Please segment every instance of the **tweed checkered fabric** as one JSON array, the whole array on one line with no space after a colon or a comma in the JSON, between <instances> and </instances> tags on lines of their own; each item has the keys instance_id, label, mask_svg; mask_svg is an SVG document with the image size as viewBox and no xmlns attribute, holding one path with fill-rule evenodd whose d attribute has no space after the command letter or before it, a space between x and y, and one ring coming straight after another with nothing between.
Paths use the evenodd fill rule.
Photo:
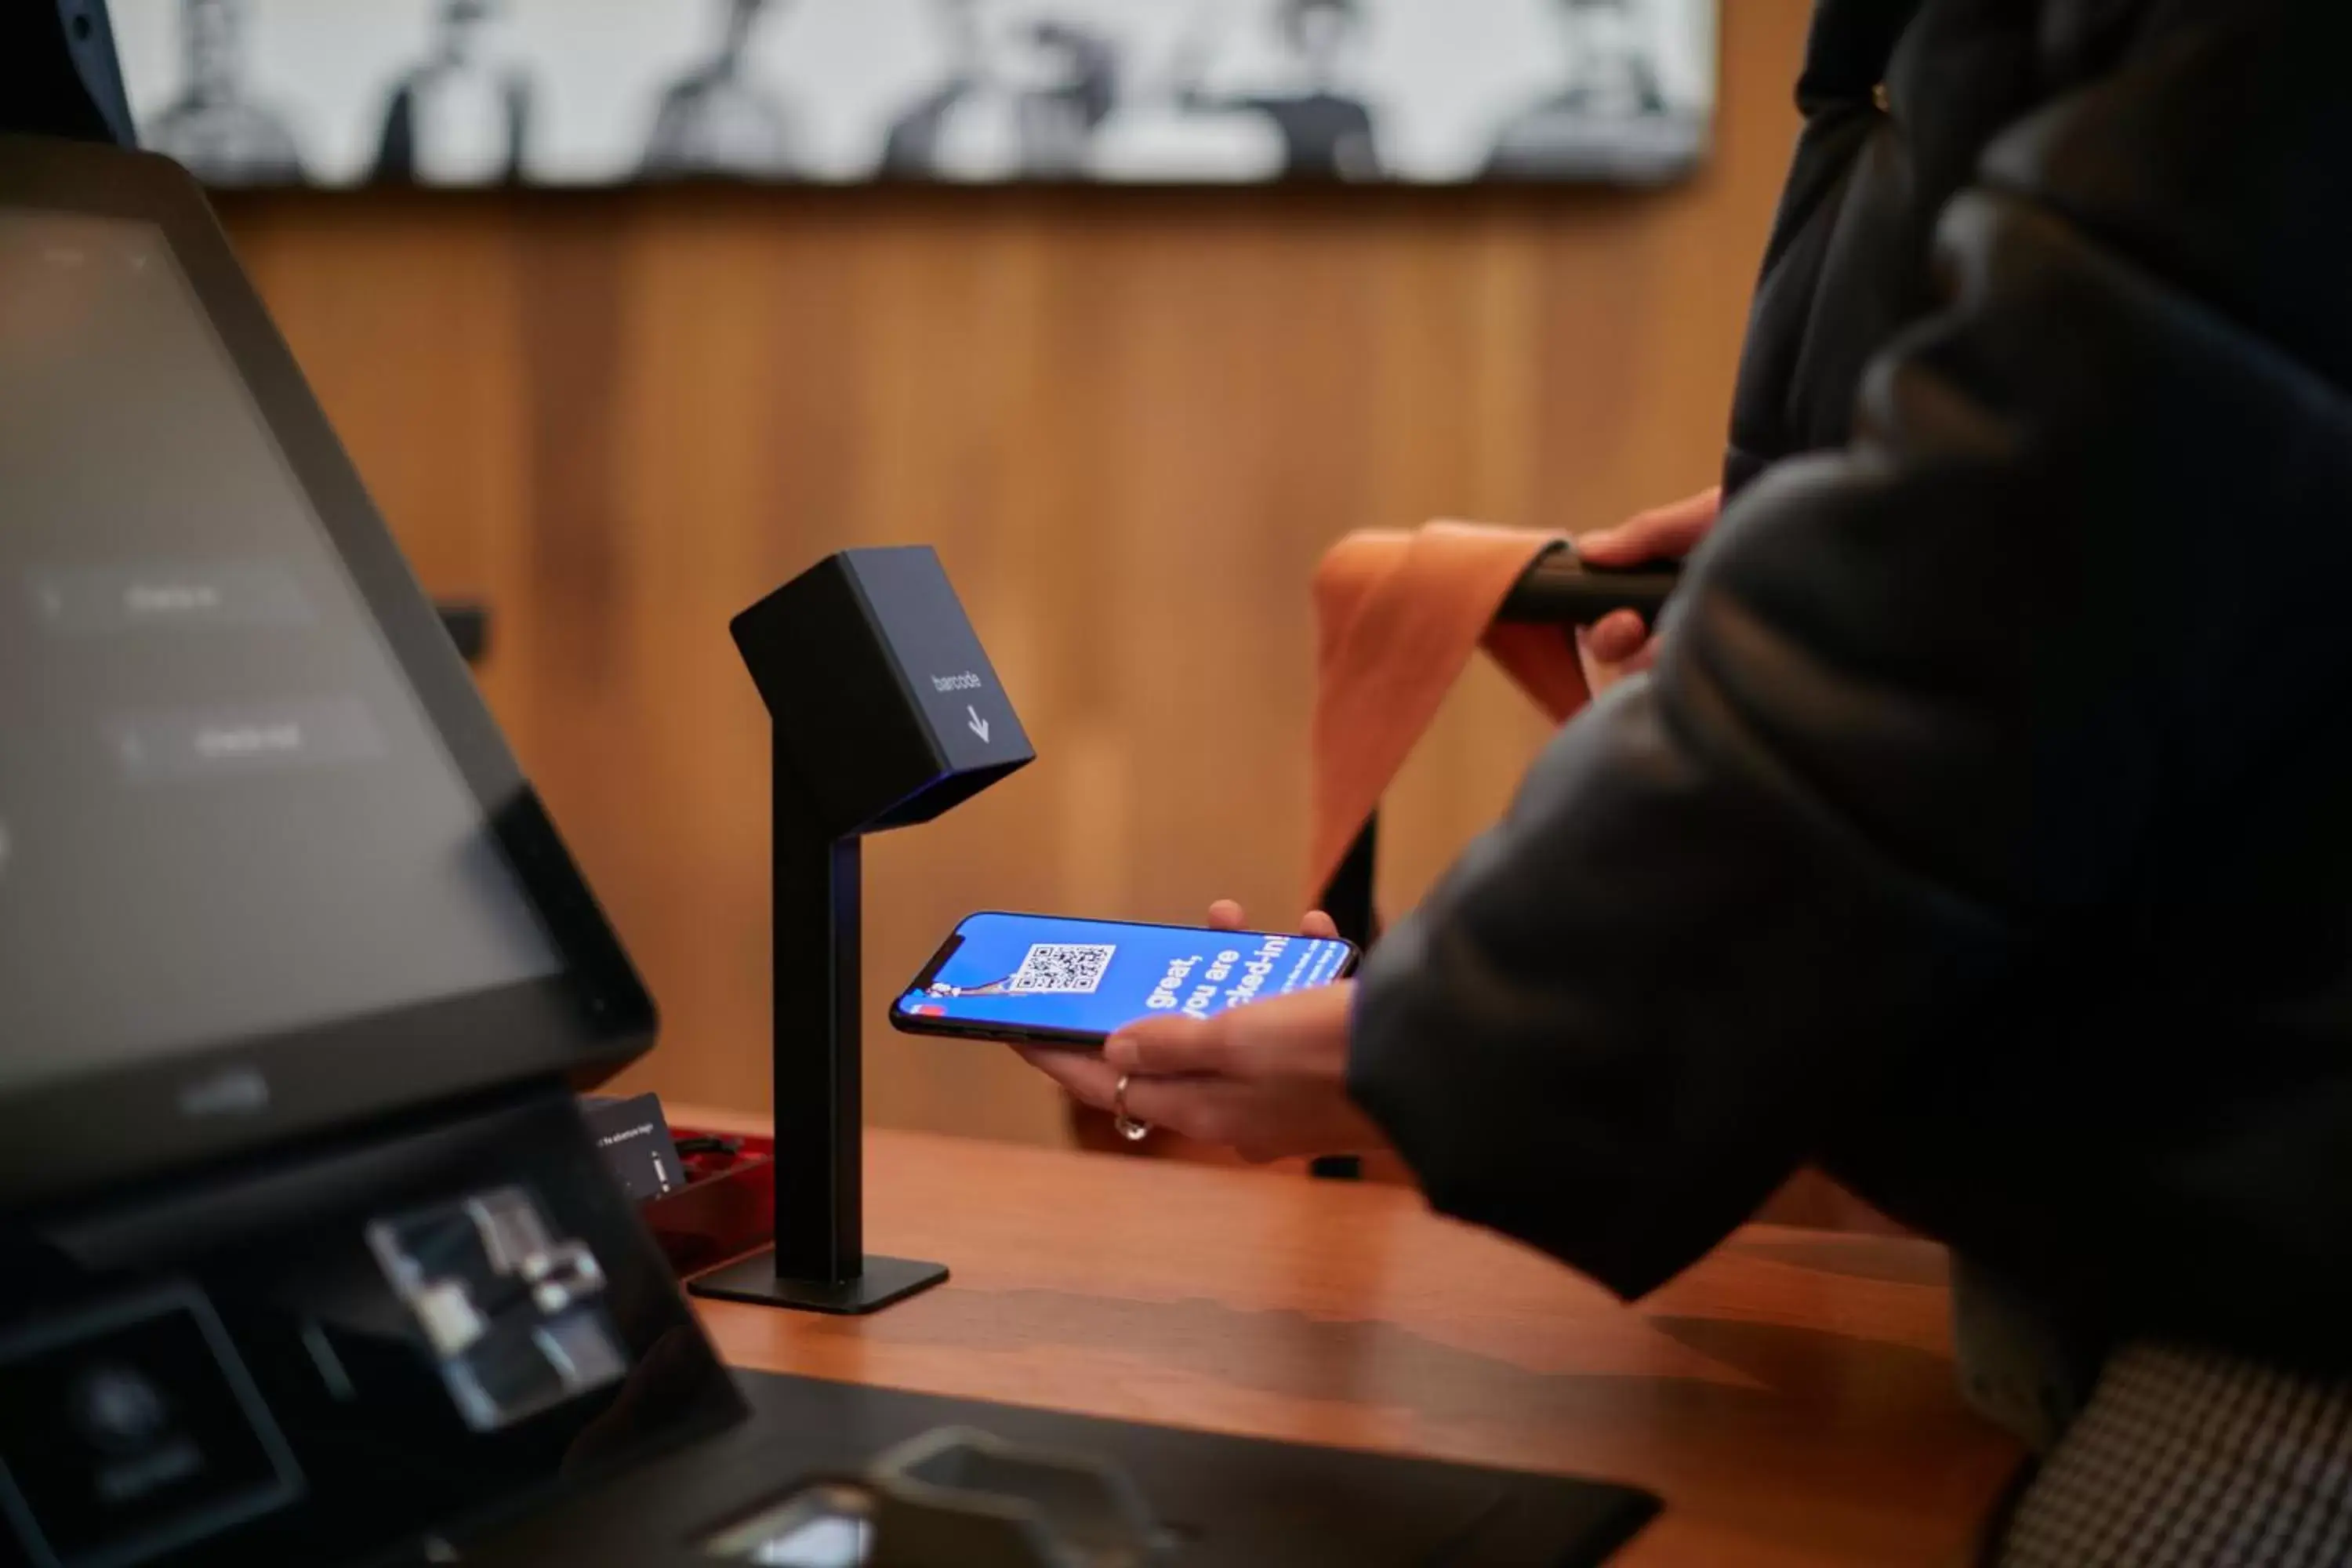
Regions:
<instances>
[{"instance_id":1,"label":"tweed checkered fabric","mask_svg":"<svg viewBox=\"0 0 2352 1568\"><path fill-rule=\"evenodd\" d=\"M2002 1568L2171 1568L2176 1565L2311 1568L2352 1563L2352 1381L2319 1383L2221 1354L2142 1344L2117 1352L2105 1368L2092 1398L2017 1506L1999 1563Z\"/></svg>"}]
</instances>

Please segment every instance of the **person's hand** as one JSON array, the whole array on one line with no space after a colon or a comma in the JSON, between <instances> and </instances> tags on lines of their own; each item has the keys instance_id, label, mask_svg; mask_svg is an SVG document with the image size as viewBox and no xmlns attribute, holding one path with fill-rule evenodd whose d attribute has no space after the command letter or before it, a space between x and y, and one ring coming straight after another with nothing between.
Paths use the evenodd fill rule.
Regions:
<instances>
[{"instance_id":1,"label":"person's hand","mask_svg":"<svg viewBox=\"0 0 2352 1568\"><path fill-rule=\"evenodd\" d=\"M1142 1021L1119 1031L1099 1055L1022 1047L1023 1056L1082 1101L1103 1110L1114 1110L1119 1078L1130 1079L1124 1109L1131 1118L1199 1142L1230 1147L1250 1161L1383 1152L1387 1140L1348 1096L1346 1079L1352 984L1343 983L1234 1008L1206 1020L1165 1016ZM1237 904L1220 902L1210 916L1217 929L1240 929L1245 918ZM1303 935L1328 938L1338 934L1328 916L1317 912L1301 923Z\"/></svg>"},{"instance_id":2,"label":"person's hand","mask_svg":"<svg viewBox=\"0 0 2352 1568\"><path fill-rule=\"evenodd\" d=\"M1207 922L1211 928L1221 931L1242 931L1247 929L1246 912L1242 905L1233 900L1221 900L1212 903ZM1318 910L1307 912L1300 921L1299 933L1313 939L1337 940L1339 934L1335 921L1326 912Z\"/></svg>"},{"instance_id":3,"label":"person's hand","mask_svg":"<svg viewBox=\"0 0 2352 1568\"><path fill-rule=\"evenodd\" d=\"M1721 492L1717 487L1678 502L1637 515L1622 525L1586 533L1574 542L1578 558L1598 567L1625 569L1658 561L1686 558L1713 528L1719 513ZM1595 697L1617 683L1651 667L1656 653L1651 629L1637 612L1621 609L1576 635L1590 689Z\"/></svg>"}]
</instances>

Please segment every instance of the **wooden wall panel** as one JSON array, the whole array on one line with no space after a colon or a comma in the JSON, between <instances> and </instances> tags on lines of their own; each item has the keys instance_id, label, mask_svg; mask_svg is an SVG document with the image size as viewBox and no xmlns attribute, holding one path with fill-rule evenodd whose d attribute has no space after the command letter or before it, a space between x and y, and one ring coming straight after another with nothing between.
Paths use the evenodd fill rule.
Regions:
<instances>
[{"instance_id":1,"label":"wooden wall panel","mask_svg":"<svg viewBox=\"0 0 2352 1568\"><path fill-rule=\"evenodd\" d=\"M1041 750L1038 764L941 824L877 841L869 851L868 1010L971 909L1004 906L1189 920L1216 895L1242 896L1267 919L1295 914L1305 836L1309 574L1321 548L1345 530L1455 514L1580 529L1703 486L1713 477L1748 291L1795 126L1790 103L1805 0L1729 0L1721 149L1704 178L1666 193L646 192L591 195L264 197L228 203L230 227L428 587L488 596L499 618L485 689L666 1006L665 1047L632 1079L688 1100L765 1104L763 726L725 633L730 616L824 552L848 544L928 540L940 548ZM1398 785L1388 818L1387 900L1405 903L1502 805L1544 731L1514 695L1478 671ZM1053 1096L992 1048L905 1041L871 1030L869 1110L880 1122L1051 1142L1063 1125Z\"/></svg>"}]
</instances>

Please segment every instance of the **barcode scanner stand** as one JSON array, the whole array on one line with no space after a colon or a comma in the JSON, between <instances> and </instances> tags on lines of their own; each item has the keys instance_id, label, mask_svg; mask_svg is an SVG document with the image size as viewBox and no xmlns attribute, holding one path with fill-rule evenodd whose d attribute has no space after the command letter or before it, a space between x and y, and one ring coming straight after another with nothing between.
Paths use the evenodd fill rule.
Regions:
<instances>
[{"instance_id":1,"label":"barcode scanner stand","mask_svg":"<svg viewBox=\"0 0 2352 1568\"><path fill-rule=\"evenodd\" d=\"M931 821L1034 760L1034 751L935 553L918 547L851 551L830 557L736 618L731 629L772 719L773 1041L775 1248L694 1279L688 1289L699 1297L843 1315L868 1314L946 1279L944 1265L866 1255L862 1222L861 842L866 835Z\"/></svg>"}]
</instances>

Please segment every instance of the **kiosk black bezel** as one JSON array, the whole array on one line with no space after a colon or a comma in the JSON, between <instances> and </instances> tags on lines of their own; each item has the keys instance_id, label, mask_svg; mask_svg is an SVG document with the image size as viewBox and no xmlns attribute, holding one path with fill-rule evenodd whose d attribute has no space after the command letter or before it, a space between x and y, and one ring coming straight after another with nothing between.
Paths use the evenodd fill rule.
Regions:
<instances>
[{"instance_id":1,"label":"kiosk black bezel","mask_svg":"<svg viewBox=\"0 0 2352 1568\"><path fill-rule=\"evenodd\" d=\"M563 1073L583 1088L601 1080L650 1047L656 1021L651 999L501 736L479 693L194 179L169 159L99 145L0 134L0 206L140 221L162 232L315 512L564 961L556 977L249 1039L197 1043L88 1074L45 1079L0 1095L0 1211L68 1193L82 1194L386 1113L535 1077Z\"/></svg>"}]
</instances>

